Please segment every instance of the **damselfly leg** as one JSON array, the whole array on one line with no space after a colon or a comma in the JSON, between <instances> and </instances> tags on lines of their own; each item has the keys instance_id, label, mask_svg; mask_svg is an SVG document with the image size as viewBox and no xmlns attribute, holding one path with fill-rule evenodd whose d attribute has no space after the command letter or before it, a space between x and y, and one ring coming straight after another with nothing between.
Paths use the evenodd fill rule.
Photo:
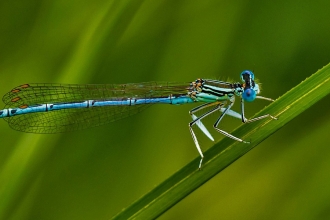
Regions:
<instances>
[{"instance_id":1,"label":"damselfly leg","mask_svg":"<svg viewBox=\"0 0 330 220\"><path fill-rule=\"evenodd\" d=\"M218 126L220 122L230 109L233 106L234 102L231 102L228 106L223 112L219 118L218 118L213 127L214 127L215 131L216 130L220 133L224 135L237 141L245 143L249 143L250 142L243 141L243 140L232 135L218 128Z\"/></svg>"},{"instance_id":2,"label":"damselfly leg","mask_svg":"<svg viewBox=\"0 0 330 220\"><path fill-rule=\"evenodd\" d=\"M189 129L192 136L194 142L199 153L201 157L200 163L199 165L199 169L201 169L202 163L204 156L202 152L201 148L199 144L196 136L192 128L192 126L196 124L211 140L215 140L213 138L205 127L200 120L213 113L221 109L221 106L223 106L223 103L219 102L215 102L213 103L207 103L197 107L193 109L189 112L194 120L193 121L189 123ZM213 106L216 105L216 107L212 109L198 117L193 114L195 113L202 109Z\"/></svg>"},{"instance_id":3,"label":"damselfly leg","mask_svg":"<svg viewBox=\"0 0 330 220\"><path fill-rule=\"evenodd\" d=\"M260 120L261 119L263 119L269 117L275 120L277 120L277 118L269 114L268 114L254 118L250 119L246 119L244 113L244 101L245 100L241 99L241 118L243 123L248 123ZM272 99L259 96L257 96L257 98L266 100L271 101L275 101L273 100Z\"/></svg>"}]
</instances>

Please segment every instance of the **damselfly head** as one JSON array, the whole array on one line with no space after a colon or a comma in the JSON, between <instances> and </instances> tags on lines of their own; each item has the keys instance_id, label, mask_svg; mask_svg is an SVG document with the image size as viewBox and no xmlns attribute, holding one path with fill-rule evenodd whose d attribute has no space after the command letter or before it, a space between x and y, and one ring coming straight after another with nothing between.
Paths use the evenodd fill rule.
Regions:
<instances>
[{"instance_id":1,"label":"damselfly head","mask_svg":"<svg viewBox=\"0 0 330 220\"><path fill-rule=\"evenodd\" d=\"M241 79L244 83L244 91L242 95L243 100L247 102L251 102L254 101L258 93L260 93L260 90L258 84L256 84L254 80L255 78L253 72L248 70L246 70L241 73Z\"/></svg>"}]
</instances>

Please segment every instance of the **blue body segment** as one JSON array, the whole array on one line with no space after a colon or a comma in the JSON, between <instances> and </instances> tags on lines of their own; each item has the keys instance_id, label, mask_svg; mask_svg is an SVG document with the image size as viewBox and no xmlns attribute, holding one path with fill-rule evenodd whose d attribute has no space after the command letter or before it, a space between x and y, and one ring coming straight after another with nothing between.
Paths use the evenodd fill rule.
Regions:
<instances>
[{"instance_id":1,"label":"blue body segment","mask_svg":"<svg viewBox=\"0 0 330 220\"><path fill-rule=\"evenodd\" d=\"M12 108L0 110L0 118L9 117L25 114L31 113L44 112L48 112L58 110L84 108L102 107L109 106L128 106L148 104L171 104L178 105L196 102L192 98L183 96L180 97L149 98L147 99L132 99L113 101L114 100L105 101L89 100L81 102L64 103L42 104L38 105L34 105L24 108Z\"/></svg>"},{"instance_id":2,"label":"blue body segment","mask_svg":"<svg viewBox=\"0 0 330 220\"><path fill-rule=\"evenodd\" d=\"M254 75L250 70L246 70L241 73L241 79L243 83L233 83L208 79L198 79L189 83L173 83L167 82L163 83L151 82L135 84L97 84L86 85L64 84L26 84L16 87L3 96L3 101L6 107L0 111L0 118L4 118L13 129L20 131L34 133L42 133L47 134L65 132L78 130L101 125L127 117L137 113L154 104L167 104L178 105L199 102L203 104L194 108L189 112L193 120L189 125L189 129L197 149L201 157L199 168L201 168L203 154L192 127L196 124L206 136L213 140L212 136L201 121L204 117L217 112L222 112L220 116L213 126L215 130L230 138L241 142L248 143L218 128L219 123L225 115L241 119L243 123L256 121L268 117L277 119L270 115L266 115L251 119L246 119L244 113L244 101L251 102L257 99L262 99L272 101L272 99L259 96L260 90L258 85L255 81ZM241 97L241 114L231 110L235 100L235 96ZM211 109L198 116L194 114L203 109Z\"/></svg>"}]
</instances>

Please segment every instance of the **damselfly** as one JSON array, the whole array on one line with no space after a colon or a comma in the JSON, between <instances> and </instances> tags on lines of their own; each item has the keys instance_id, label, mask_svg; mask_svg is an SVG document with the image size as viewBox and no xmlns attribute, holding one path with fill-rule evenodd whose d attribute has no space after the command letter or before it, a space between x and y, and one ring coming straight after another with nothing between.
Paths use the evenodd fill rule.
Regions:
<instances>
[{"instance_id":1,"label":"damselfly","mask_svg":"<svg viewBox=\"0 0 330 220\"><path fill-rule=\"evenodd\" d=\"M276 118L268 114L252 119L246 119L244 113L244 101L251 102L257 99L274 100L256 95L260 93L259 86L255 81L254 73L245 69L240 76L243 83L231 83L222 81L206 79L199 79L190 83L160 83L152 82L136 84L94 84L86 85L64 84L26 84L16 87L3 96L3 100L6 109L0 110L0 118L4 118L13 129L25 132L50 134L78 130L101 125L130 116L141 111L152 104L169 104L178 105L182 104L200 102L204 104L194 108L189 112L193 120L189 124L189 129L197 149L201 157L199 168L201 168L202 162L204 156L192 127L196 124L206 136L212 140L213 138L201 121L202 119L211 114L220 111L222 113L213 126L216 131L228 137L240 142L249 143L218 128L218 125L225 115L229 115L241 119L243 123L248 123L269 117L276 120ZM231 110L235 100L235 95L241 97L241 114ZM195 113L208 107L212 108L197 118Z\"/></svg>"}]
</instances>

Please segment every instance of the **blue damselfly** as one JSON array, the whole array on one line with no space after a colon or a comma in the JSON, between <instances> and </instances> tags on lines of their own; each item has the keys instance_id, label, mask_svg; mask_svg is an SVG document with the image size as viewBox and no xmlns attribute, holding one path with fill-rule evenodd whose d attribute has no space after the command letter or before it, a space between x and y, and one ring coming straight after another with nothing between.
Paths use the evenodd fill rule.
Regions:
<instances>
[{"instance_id":1,"label":"blue damselfly","mask_svg":"<svg viewBox=\"0 0 330 220\"><path fill-rule=\"evenodd\" d=\"M274 100L257 95L260 93L259 86L255 81L254 74L248 70L244 70L240 75L243 83L231 83L222 81L206 79L198 79L190 83L163 83L151 82L135 84L92 84L86 85L64 84L26 84L16 87L3 96L3 100L6 109L0 110L0 118L4 118L13 129L25 132L50 134L78 130L101 125L130 116L141 111L152 104L169 104L178 105L190 103L200 102L204 104L194 108L189 112L193 120L189 124L189 129L197 149L201 157L199 168L201 168L202 162L204 156L192 127L196 124L207 137L214 141L213 138L201 121L205 117L216 112L223 112L216 121L213 127L220 133L239 142L249 143L218 128L218 125L225 115L229 115L241 119L243 123L247 123L259 120L268 117L277 119L269 114L251 119L246 119L244 113L244 101L251 102L257 99ZM235 96L241 97L241 114L231 110L235 100ZM211 106L210 110L198 117L194 114L197 112Z\"/></svg>"}]
</instances>

